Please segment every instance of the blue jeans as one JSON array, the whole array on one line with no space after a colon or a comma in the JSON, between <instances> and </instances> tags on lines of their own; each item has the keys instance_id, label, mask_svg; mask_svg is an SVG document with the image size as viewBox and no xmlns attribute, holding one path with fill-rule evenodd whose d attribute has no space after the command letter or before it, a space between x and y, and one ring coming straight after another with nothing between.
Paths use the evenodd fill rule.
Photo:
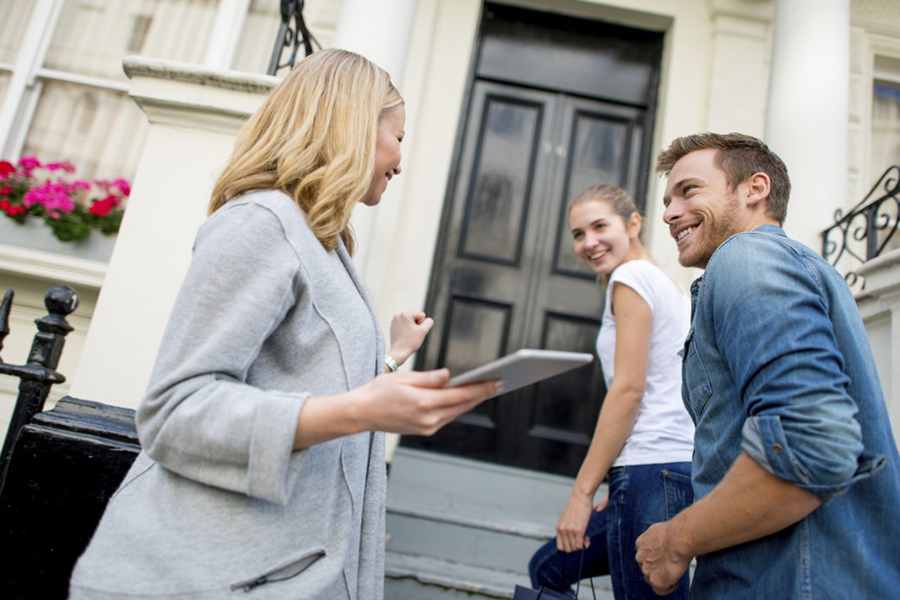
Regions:
<instances>
[{"instance_id":1,"label":"blue jeans","mask_svg":"<svg viewBox=\"0 0 900 600\"><path fill-rule=\"evenodd\" d=\"M586 535L590 538L590 547L585 551L582 579L597 576L610 575L616 600L653 599L659 598L644 580L641 570L635 559L635 541L651 524L669 519L692 503L691 464L687 462L613 467L609 473L609 503L603 511L593 513L589 522ZM554 538L541 547L530 560L529 569L532 585L536 589L542 587L560 592L571 591L578 578L580 552L565 553L558 550ZM687 572L682 578L676 591L666 598L679 600L688 598L689 580Z\"/></svg>"}]
</instances>

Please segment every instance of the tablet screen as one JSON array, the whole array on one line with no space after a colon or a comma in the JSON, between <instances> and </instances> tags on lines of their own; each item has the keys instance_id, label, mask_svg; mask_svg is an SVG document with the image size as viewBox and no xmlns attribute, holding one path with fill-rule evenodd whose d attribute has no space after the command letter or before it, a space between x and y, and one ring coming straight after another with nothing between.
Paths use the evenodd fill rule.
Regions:
<instances>
[{"instance_id":1,"label":"tablet screen","mask_svg":"<svg viewBox=\"0 0 900 600\"><path fill-rule=\"evenodd\" d=\"M504 385L501 393L506 393L551 377L592 362L594 358L592 354L534 349L521 349L511 354L451 378L449 383L451 387L484 381L502 380Z\"/></svg>"}]
</instances>

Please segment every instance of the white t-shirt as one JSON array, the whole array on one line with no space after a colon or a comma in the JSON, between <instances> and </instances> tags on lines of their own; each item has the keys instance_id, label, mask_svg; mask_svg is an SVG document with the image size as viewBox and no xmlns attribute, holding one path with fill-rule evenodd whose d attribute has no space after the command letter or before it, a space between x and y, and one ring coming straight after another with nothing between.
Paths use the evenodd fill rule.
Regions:
<instances>
[{"instance_id":1,"label":"white t-shirt","mask_svg":"<svg viewBox=\"0 0 900 600\"><path fill-rule=\"evenodd\" d=\"M674 462L689 462L692 458L694 427L682 401L681 390L681 376L682 362L679 354L690 327L690 303L688 297L654 264L646 260L633 260L622 264L611 275L606 293L606 300L601 327L597 340L597 350L608 389L614 378L614 356L616 340L616 321L611 311L613 287L617 283L626 285L640 295L650 308L652 315L652 326L647 367L645 391L633 429L613 466L635 465Z\"/></svg>"}]
</instances>

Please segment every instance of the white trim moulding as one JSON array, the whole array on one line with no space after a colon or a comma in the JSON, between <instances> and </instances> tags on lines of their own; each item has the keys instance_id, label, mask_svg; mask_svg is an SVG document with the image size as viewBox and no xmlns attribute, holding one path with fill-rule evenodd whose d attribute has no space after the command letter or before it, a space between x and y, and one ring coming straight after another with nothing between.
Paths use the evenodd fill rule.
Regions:
<instances>
[{"instance_id":1,"label":"white trim moulding","mask_svg":"<svg viewBox=\"0 0 900 600\"><path fill-rule=\"evenodd\" d=\"M0 271L50 281L79 285L95 289L100 289L106 274L107 264L100 262L2 244L0 244Z\"/></svg>"}]
</instances>

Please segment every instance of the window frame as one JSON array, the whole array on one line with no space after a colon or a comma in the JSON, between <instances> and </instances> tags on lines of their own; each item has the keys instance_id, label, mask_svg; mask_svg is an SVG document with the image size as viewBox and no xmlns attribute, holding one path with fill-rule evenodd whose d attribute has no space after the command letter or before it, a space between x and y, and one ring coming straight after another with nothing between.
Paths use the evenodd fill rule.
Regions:
<instances>
[{"instance_id":1,"label":"window frame","mask_svg":"<svg viewBox=\"0 0 900 600\"><path fill-rule=\"evenodd\" d=\"M862 78L862 84L866 87L862 90L861 107L864 115L861 129L862 141L861 148L864 155L862 174L862 186L866 191L882 173L874 165L871 153L873 117L872 112L874 97L874 84L880 80L900 84L900 72L882 69L878 67L879 57L893 61L900 61L900 38L866 31L866 50L865 71ZM857 201L863 196L858 196Z\"/></svg>"},{"instance_id":2,"label":"window frame","mask_svg":"<svg viewBox=\"0 0 900 600\"><path fill-rule=\"evenodd\" d=\"M117 93L128 93L129 85L120 81L43 67L52 36L57 29L64 2L73 0L36 0L24 38L14 63L0 63L0 73L9 74L10 78L5 96L0 107L0 157L12 160L20 155L32 123L37 105L46 82L59 82L79 84ZM251 0L218 0L213 27L209 35L203 65L211 68L228 69L236 52L243 26L250 9Z\"/></svg>"}]
</instances>

